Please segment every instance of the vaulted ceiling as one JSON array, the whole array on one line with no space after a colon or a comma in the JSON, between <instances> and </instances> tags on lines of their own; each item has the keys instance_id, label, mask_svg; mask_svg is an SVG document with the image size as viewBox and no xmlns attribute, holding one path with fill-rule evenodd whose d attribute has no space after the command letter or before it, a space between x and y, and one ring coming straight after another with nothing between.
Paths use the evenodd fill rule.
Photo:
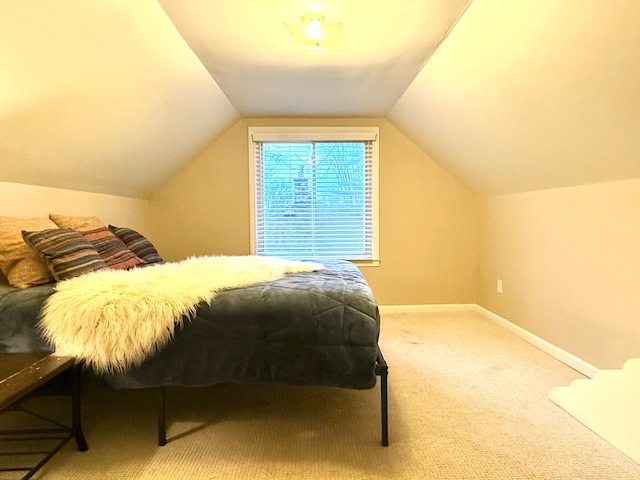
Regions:
<instances>
[{"instance_id":1,"label":"vaulted ceiling","mask_svg":"<svg viewBox=\"0 0 640 480\"><path fill-rule=\"evenodd\" d=\"M385 116L439 46L471 0L328 0L321 2L293 0L249 0L234 2L210 0L158 0L185 39L242 116ZM283 22L300 22L303 13L320 10L328 22L339 21L343 23L350 49L337 51L306 51L295 47Z\"/></svg>"},{"instance_id":2,"label":"vaulted ceiling","mask_svg":"<svg viewBox=\"0 0 640 480\"><path fill-rule=\"evenodd\" d=\"M386 117L434 159L474 191L483 194L505 193L640 177L640 3L636 0L329 0L244 0L233 2L220 0L0 0L0 181L49 186L145 198L198 154L206 145L240 117ZM319 9L328 21L342 21L351 49L335 53L297 50L282 23Z\"/></svg>"}]
</instances>

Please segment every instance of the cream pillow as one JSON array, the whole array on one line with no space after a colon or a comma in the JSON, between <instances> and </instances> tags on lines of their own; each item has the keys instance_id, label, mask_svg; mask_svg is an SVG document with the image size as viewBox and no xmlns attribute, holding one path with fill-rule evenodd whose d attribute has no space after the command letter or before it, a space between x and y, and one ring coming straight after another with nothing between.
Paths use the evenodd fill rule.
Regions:
<instances>
[{"instance_id":1,"label":"cream pillow","mask_svg":"<svg viewBox=\"0 0 640 480\"><path fill-rule=\"evenodd\" d=\"M49 214L49 218L60 228L70 228L79 231L86 231L106 227L106 226L98 217L92 216L71 216L55 214Z\"/></svg>"},{"instance_id":2,"label":"cream pillow","mask_svg":"<svg viewBox=\"0 0 640 480\"><path fill-rule=\"evenodd\" d=\"M54 278L42 258L25 243L22 236L22 230L33 231L57 228L56 224L48 218L21 218L0 216L0 268L11 285L20 288L25 288L54 282Z\"/></svg>"}]
</instances>

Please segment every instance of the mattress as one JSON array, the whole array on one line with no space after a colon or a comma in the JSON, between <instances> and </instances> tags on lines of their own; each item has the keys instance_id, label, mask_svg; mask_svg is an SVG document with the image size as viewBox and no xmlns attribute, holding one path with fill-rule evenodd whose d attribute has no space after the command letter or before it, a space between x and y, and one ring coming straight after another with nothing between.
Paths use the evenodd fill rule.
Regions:
<instances>
[{"instance_id":1,"label":"mattress","mask_svg":"<svg viewBox=\"0 0 640 480\"><path fill-rule=\"evenodd\" d=\"M372 388L376 382L375 366L378 350L377 343L380 330L380 318L373 293L357 267L347 261L333 260L322 262L326 268L315 272L290 274L273 281L219 292L210 304L199 304L195 316L178 327L171 342L140 365L125 372L105 375L106 380L113 388L142 388L164 386L202 386L223 383L273 383L326 386L362 389ZM51 349L37 333L38 314L46 298L53 293L54 285L48 285L22 290L0 285L0 351L18 352Z\"/></svg>"}]
</instances>

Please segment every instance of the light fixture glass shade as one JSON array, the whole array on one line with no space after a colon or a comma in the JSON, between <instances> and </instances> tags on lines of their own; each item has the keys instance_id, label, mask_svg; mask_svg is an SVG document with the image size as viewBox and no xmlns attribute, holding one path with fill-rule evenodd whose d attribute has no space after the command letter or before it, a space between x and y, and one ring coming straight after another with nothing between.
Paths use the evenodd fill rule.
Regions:
<instances>
[{"instance_id":1,"label":"light fixture glass shade","mask_svg":"<svg viewBox=\"0 0 640 480\"><path fill-rule=\"evenodd\" d=\"M307 50L346 50L350 48L345 35L342 22L324 23L324 17L319 14L307 14L302 17L302 22L296 23L284 22L285 25L296 44L299 48Z\"/></svg>"},{"instance_id":2,"label":"light fixture glass shade","mask_svg":"<svg viewBox=\"0 0 640 480\"><path fill-rule=\"evenodd\" d=\"M321 38L323 34L322 25L319 19L312 19L309 23L306 28L306 35L313 39L317 40Z\"/></svg>"}]
</instances>

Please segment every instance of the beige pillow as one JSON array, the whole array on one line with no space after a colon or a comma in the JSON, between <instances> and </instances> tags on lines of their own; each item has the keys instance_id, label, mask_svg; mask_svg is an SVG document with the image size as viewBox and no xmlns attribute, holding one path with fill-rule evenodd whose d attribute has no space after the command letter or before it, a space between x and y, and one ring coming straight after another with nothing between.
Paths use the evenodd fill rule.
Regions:
<instances>
[{"instance_id":1,"label":"beige pillow","mask_svg":"<svg viewBox=\"0 0 640 480\"><path fill-rule=\"evenodd\" d=\"M55 214L49 214L49 218L60 228L70 228L79 231L86 231L106 227L106 226L98 217L92 216L70 216Z\"/></svg>"},{"instance_id":2,"label":"beige pillow","mask_svg":"<svg viewBox=\"0 0 640 480\"><path fill-rule=\"evenodd\" d=\"M47 218L27 218L5 217L0 216L0 268L10 284L19 288L25 288L54 282L54 278L48 269L43 259L24 242L22 235L23 230L32 231L56 228L56 224Z\"/></svg>"}]
</instances>

